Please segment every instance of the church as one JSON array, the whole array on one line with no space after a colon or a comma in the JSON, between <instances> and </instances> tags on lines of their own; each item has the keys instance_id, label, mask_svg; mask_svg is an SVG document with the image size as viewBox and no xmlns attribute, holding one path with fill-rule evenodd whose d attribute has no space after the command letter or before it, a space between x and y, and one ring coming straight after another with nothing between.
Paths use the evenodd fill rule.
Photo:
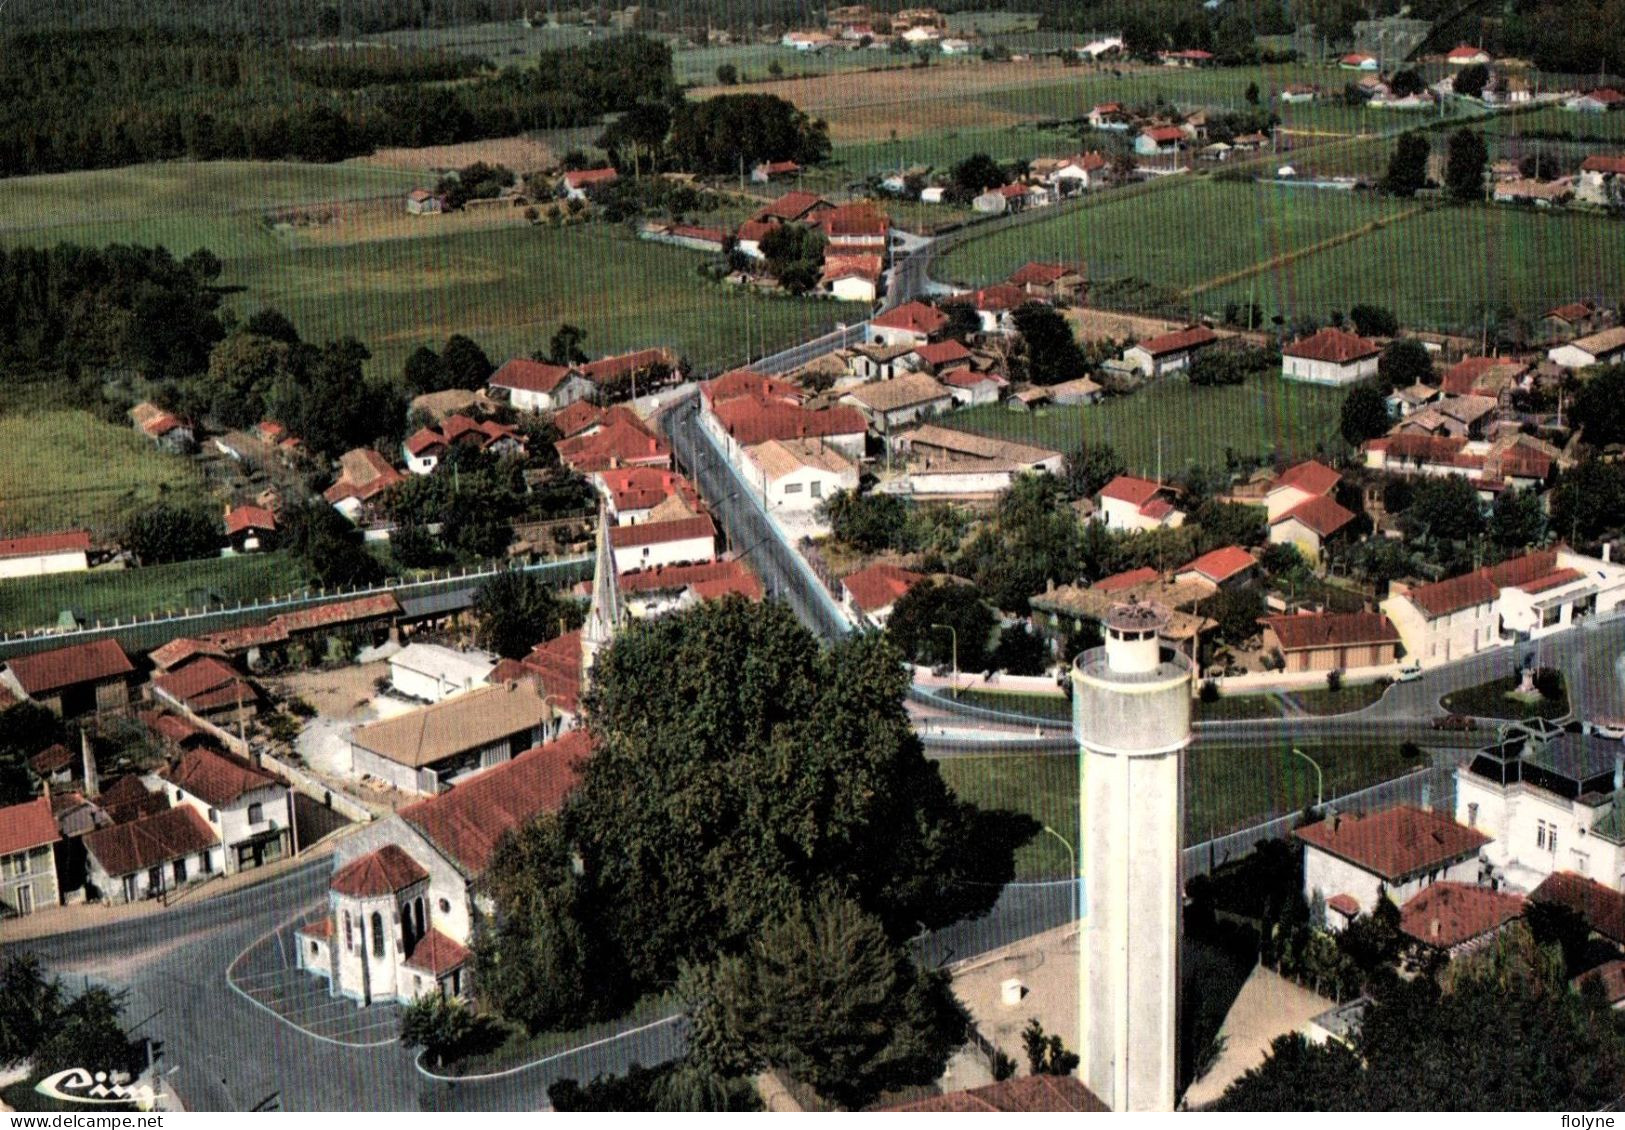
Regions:
<instances>
[{"instance_id":1,"label":"church","mask_svg":"<svg viewBox=\"0 0 1625 1130\"><path fill-rule=\"evenodd\" d=\"M491 911L480 884L503 835L544 813L556 812L579 779L579 767L592 751L587 729L579 726L430 797L409 805L344 840L338 848L326 914L296 930L299 967L328 981L330 993L367 1005L380 1001L409 1002L430 991L451 998L470 998L469 944L476 914ZM624 624L624 611L608 535L609 524L600 517L591 603L583 629L552 640L551 649L573 645L578 674L570 705L579 713L596 659Z\"/></svg>"}]
</instances>

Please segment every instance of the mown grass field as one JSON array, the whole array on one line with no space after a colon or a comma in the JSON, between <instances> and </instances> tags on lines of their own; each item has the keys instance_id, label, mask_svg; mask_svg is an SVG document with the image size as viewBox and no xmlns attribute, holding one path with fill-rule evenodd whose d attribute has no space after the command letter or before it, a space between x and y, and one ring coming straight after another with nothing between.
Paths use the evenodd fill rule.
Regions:
<instances>
[{"instance_id":1,"label":"mown grass field","mask_svg":"<svg viewBox=\"0 0 1625 1130\"><path fill-rule=\"evenodd\" d=\"M1177 377L1156 382L1127 397L1114 398L1093 406L1043 408L1035 413L1014 412L1000 405L979 406L952 414L939 421L948 426L1068 452L1084 443L1112 445L1136 473L1171 475L1193 465L1212 469L1225 467L1227 448L1244 455L1296 458L1337 452L1344 444L1337 432L1342 391L1282 381L1270 372L1237 387L1196 389Z\"/></svg>"},{"instance_id":2,"label":"mown grass field","mask_svg":"<svg viewBox=\"0 0 1625 1130\"><path fill-rule=\"evenodd\" d=\"M1317 799L1314 768L1290 753L1290 743L1284 738L1279 742L1255 743L1244 747L1197 741L1187 754L1185 843L1194 843L1303 808ZM959 796L982 807L1010 809L1028 814L1076 845L1079 822L1079 762L1075 756L1020 754L1007 756L945 758L937 762L943 777ZM1367 743L1317 744L1298 741L1296 746L1321 763L1327 798L1392 778L1414 767L1399 751L1398 744ZM1016 863L1018 879L1053 879L1071 874L1073 863L1066 848L1052 836L1041 833L1018 851Z\"/></svg>"},{"instance_id":3,"label":"mown grass field","mask_svg":"<svg viewBox=\"0 0 1625 1130\"><path fill-rule=\"evenodd\" d=\"M302 590L307 580L299 566L284 553L277 552L176 563L123 570L103 570L0 581L0 630L13 631L54 624L62 611L72 611L81 621L92 624L205 607L236 604Z\"/></svg>"},{"instance_id":4,"label":"mown grass field","mask_svg":"<svg viewBox=\"0 0 1625 1130\"><path fill-rule=\"evenodd\" d=\"M204 497L203 480L194 463L185 457L162 453L130 427L108 423L83 410L64 408L22 408L0 413L0 531L4 536L79 527L103 535L118 528L132 509L161 497L193 502Z\"/></svg>"}]
</instances>

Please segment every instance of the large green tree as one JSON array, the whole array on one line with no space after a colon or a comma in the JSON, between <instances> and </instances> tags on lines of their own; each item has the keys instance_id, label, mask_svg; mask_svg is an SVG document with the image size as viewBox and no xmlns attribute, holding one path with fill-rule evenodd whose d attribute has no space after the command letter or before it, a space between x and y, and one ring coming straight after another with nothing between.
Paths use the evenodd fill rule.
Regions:
<instances>
[{"instance_id":1,"label":"large green tree","mask_svg":"<svg viewBox=\"0 0 1625 1130\"><path fill-rule=\"evenodd\" d=\"M1406 388L1419 382L1431 383L1434 377L1434 369L1431 355L1422 342L1409 338L1399 338L1390 342L1379 357L1378 374L1381 385L1387 388Z\"/></svg>"},{"instance_id":2,"label":"large green tree","mask_svg":"<svg viewBox=\"0 0 1625 1130\"><path fill-rule=\"evenodd\" d=\"M956 660L961 671L981 671L987 667L989 639L995 624L994 614L978 593L975 586L962 583L928 581L915 586L896 601L886 627L888 637L906 659L929 666L946 665Z\"/></svg>"},{"instance_id":3,"label":"large green tree","mask_svg":"<svg viewBox=\"0 0 1625 1130\"><path fill-rule=\"evenodd\" d=\"M303 503L287 506L278 519L282 544L317 583L329 587L371 584L382 579L383 567L364 547L360 531L329 505L317 498Z\"/></svg>"},{"instance_id":4,"label":"large green tree","mask_svg":"<svg viewBox=\"0 0 1625 1130\"><path fill-rule=\"evenodd\" d=\"M1451 196L1458 201L1471 202L1484 199L1484 171L1489 159L1488 149L1480 133L1464 127L1451 134L1448 145L1445 175L1445 184Z\"/></svg>"},{"instance_id":5,"label":"large green tree","mask_svg":"<svg viewBox=\"0 0 1625 1130\"><path fill-rule=\"evenodd\" d=\"M1570 418L1574 425L1580 428L1584 442L1599 449L1612 444L1625 443L1625 365L1612 365L1595 370L1581 385L1573 400Z\"/></svg>"},{"instance_id":6,"label":"large green tree","mask_svg":"<svg viewBox=\"0 0 1625 1130\"><path fill-rule=\"evenodd\" d=\"M1029 597L1044 590L1048 582L1070 583L1078 578L1083 566L1083 537L1080 523L1067 502L1065 484L1045 472L1020 476L1002 496L991 518L964 548L954 570L974 579L984 598L1003 611L1026 614Z\"/></svg>"},{"instance_id":7,"label":"large green tree","mask_svg":"<svg viewBox=\"0 0 1625 1130\"><path fill-rule=\"evenodd\" d=\"M1476 489L1465 477L1455 475L1425 477L1414 485L1411 504L1403 513L1405 528L1412 536L1464 542L1472 540L1484 532L1485 522Z\"/></svg>"},{"instance_id":8,"label":"large green tree","mask_svg":"<svg viewBox=\"0 0 1625 1130\"><path fill-rule=\"evenodd\" d=\"M1357 446L1365 441L1385 434L1393 424L1383 393L1374 383L1362 382L1354 387L1346 394L1340 410L1340 433L1351 446Z\"/></svg>"},{"instance_id":9,"label":"large green tree","mask_svg":"<svg viewBox=\"0 0 1625 1130\"><path fill-rule=\"evenodd\" d=\"M719 95L700 101L680 101L675 110L667 149L673 164L682 171L712 174L736 174L760 161L793 160L805 165L826 160L831 150L826 123L811 118L788 101L771 94Z\"/></svg>"},{"instance_id":10,"label":"large green tree","mask_svg":"<svg viewBox=\"0 0 1625 1130\"><path fill-rule=\"evenodd\" d=\"M768 1067L781 1068L828 1099L849 1108L862 1108L885 1090L934 1083L965 1036L967 1017L949 990L946 972L918 967L902 944L890 937L878 919L850 899L826 892L769 923L742 953L725 956L710 966L686 968L678 987L690 1019L691 1057L723 1074L738 1075Z\"/></svg>"},{"instance_id":11,"label":"large green tree","mask_svg":"<svg viewBox=\"0 0 1625 1130\"><path fill-rule=\"evenodd\" d=\"M821 274L826 239L821 231L809 225L794 223L778 225L761 238L760 247L767 268L783 289L792 294L804 293L817 285Z\"/></svg>"},{"instance_id":12,"label":"large green tree","mask_svg":"<svg viewBox=\"0 0 1625 1130\"><path fill-rule=\"evenodd\" d=\"M1073 333L1071 325L1059 311L1043 303L1029 302L1018 308L1011 316L1020 339L1014 352L1020 364L1016 367L1034 384L1053 385L1085 375L1086 358Z\"/></svg>"},{"instance_id":13,"label":"large green tree","mask_svg":"<svg viewBox=\"0 0 1625 1130\"><path fill-rule=\"evenodd\" d=\"M1551 528L1555 536L1577 543L1593 544L1605 537L1625 529L1625 465L1588 458L1564 473L1550 495Z\"/></svg>"},{"instance_id":14,"label":"large green tree","mask_svg":"<svg viewBox=\"0 0 1625 1130\"><path fill-rule=\"evenodd\" d=\"M1430 151L1430 146L1426 136L1419 132L1411 131L1401 135L1397 141L1383 180L1383 189L1394 195L1405 197L1412 196L1427 183L1427 162Z\"/></svg>"},{"instance_id":15,"label":"large green tree","mask_svg":"<svg viewBox=\"0 0 1625 1130\"><path fill-rule=\"evenodd\" d=\"M127 520L122 537L124 546L142 566L218 556L223 538L222 527L212 512L197 506L183 506L158 500L139 510Z\"/></svg>"},{"instance_id":16,"label":"large green tree","mask_svg":"<svg viewBox=\"0 0 1625 1130\"><path fill-rule=\"evenodd\" d=\"M910 508L909 503L897 495L877 493L861 494L855 491L840 491L826 500L822 508L835 538L862 553L875 553L886 549L905 550L911 548L909 520Z\"/></svg>"},{"instance_id":17,"label":"large green tree","mask_svg":"<svg viewBox=\"0 0 1625 1130\"><path fill-rule=\"evenodd\" d=\"M535 646L554 638L572 621L579 623L580 607L575 601L563 601L536 574L510 567L483 581L473 595L472 609L477 624L476 635L481 647L507 658L522 658Z\"/></svg>"}]
</instances>

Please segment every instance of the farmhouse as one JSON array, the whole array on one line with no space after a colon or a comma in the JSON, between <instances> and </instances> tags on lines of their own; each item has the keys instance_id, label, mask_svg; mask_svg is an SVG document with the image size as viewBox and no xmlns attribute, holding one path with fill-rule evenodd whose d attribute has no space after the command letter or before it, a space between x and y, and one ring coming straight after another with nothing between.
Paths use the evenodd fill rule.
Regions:
<instances>
[{"instance_id":1,"label":"farmhouse","mask_svg":"<svg viewBox=\"0 0 1625 1130\"><path fill-rule=\"evenodd\" d=\"M1566 109L1588 113L1605 113L1625 109L1625 95L1614 89L1605 87L1596 89L1574 98L1567 100L1564 104Z\"/></svg>"},{"instance_id":2,"label":"farmhouse","mask_svg":"<svg viewBox=\"0 0 1625 1130\"><path fill-rule=\"evenodd\" d=\"M1126 475L1118 475L1100 489L1096 496L1099 518L1110 529L1130 531L1180 527L1186 515L1171 502L1172 489L1154 482Z\"/></svg>"},{"instance_id":3,"label":"farmhouse","mask_svg":"<svg viewBox=\"0 0 1625 1130\"><path fill-rule=\"evenodd\" d=\"M869 320L868 325L868 341L889 345L907 345L911 347L924 345L943 330L948 320L947 315L933 306L914 300L893 308Z\"/></svg>"},{"instance_id":4,"label":"farmhouse","mask_svg":"<svg viewBox=\"0 0 1625 1130\"><path fill-rule=\"evenodd\" d=\"M1589 301L1579 301L1563 304L1545 312L1542 316L1540 327L1542 333L1553 339L1568 339L1588 335L1608 327L1612 320L1609 311ZM1600 160L1617 161L1620 173L1625 173L1625 158L1609 158ZM1600 159L1588 158L1587 163Z\"/></svg>"},{"instance_id":5,"label":"farmhouse","mask_svg":"<svg viewBox=\"0 0 1625 1130\"><path fill-rule=\"evenodd\" d=\"M1581 165L1575 188L1575 199L1581 203L1604 207L1617 207L1625 203L1625 155L1611 155L1593 154L1585 158Z\"/></svg>"},{"instance_id":6,"label":"farmhouse","mask_svg":"<svg viewBox=\"0 0 1625 1130\"><path fill-rule=\"evenodd\" d=\"M897 600L915 586L928 580L927 575L884 563L876 563L846 576L842 582L843 601L848 611L861 621L878 628L884 627Z\"/></svg>"},{"instance_id":7,"label":"farmhouse","mask_svg":"<svg viewBox=\"0 0 1625 1130\"><path fill-rule=\"evenodd\" d=\"M1187 135L1183 129L1178 126L1156 126L1141 131L1137 136L1134 143L1134 153L1143 156L1176 156L1187 140Z\"/></svg>"},{"instance_id":8,"label":"farmhouse","mask_svg":"<svg viewBox=\"0 0 1625 1130\"><path fill-rule=\"evenodd\" d=\"M1582 369L1597 365L1616 364L1625 359L1625 327L1615 327L1574 340L1548 350L1548 358L1554 363L1567 369Z\"/></svg>"},{"instance_id":9,"label":"farmhouse","mask_svg":"<svg viewBox=\"0 0 1625 1130\"><path fill-rule=\"evenodd\" d=\"M717 531L709 515L700 515L663 521L652 521L631 525L613 526L610 530L610 540L617 572L679 564L687 564L710 561L715 557Z\"/></svg>"},{"instance_id":10,"label":"farmhouse","mask_svg":"<svg viewBox=\"0 0 1625 1130\"><path fill-rule=\"evenodd\" d=\"M1493 61L1493 57L1481 48L1466 44L1459 44L1446 53L1445 62L1452 66L1466 66L1478 64L1487 65Z\"/></svg>"},{"instance_id":11,"label":"farmhouse","mask_svg":"<svg viewBox=\"0 0 1625 1130\"><path fill-rule=\"evenodd\" d=\"M966 294L957 295L946 301L969 304L976 312L979 320L980 332L987 335L1008 335L1015 331L1014 313L1024 305L1035 300L1021 287L1006 283L991 285Z\"/></svg>"},{"instance_id":12,"label":"farmhouse","mask_svg":"<svg viewBox=\"0 0 1625 1130\"><path fill-rule=\"evenodd\" d=\"M89 532L77 530L0 540L0 580L87 570L91 544Z\"/></svg>"},{"instance_id":13,"label":"farmhouse","mask_svg":"<svg viewBox=\"0 0 1625 1130\"><path fill-rule=\"evenodd\" d=\"M870 429L886 441L900 428L951 409L954 400L947 388L926 373L905 373L892 379L864 384L848 390L840 401L857 409L868 422Z\"/></svg>"},{"instance_id":14,"label":"farmhouse","mask_svg":"<svg viewBox=\"0 0 1625 1130\"><path fill-rule=\"evenodd\" d=\"M1122 356L1125 363L1141 372L1147 379L1186 369L1199 351L1219 342L1218 334L1206 326L1196 325L1185 329L1149 338L1126 350Z\"/></svg>"},{"instance_id":15,"label":"farmhouse","mask_svg":"<svg viewBox=\"0 0 1625 1130\"><path fill-rule=\"evenodd\" d=\"M40 907L57 905L61 898L54 848L61 838L49 795L0 808L0 916L27 916Z\"/></svg>"},{"instance_id":16,"label":"farmhouse","mask_svg":"<svg viewBox=\"0 0 1625 1130\"><path fill-rule=\"evenodd\" d=\"M1269 520L1269 541L1273 544L1292 544L1310 562L1318 562L1328 541L1343 531L1349 529L1357 516L1328 496L1309 498Z\"/></svg>"},{"instance_id":17,"label":"farmhouse","mask_svg":"<svg viewBox=\"0 0 1625 1130\"><path fill-rule=\"evenodd\" d=\"M574 367L550 364L516 357L504 363L488 380L488 387L494 392L506 394L509 403L516 409L526 411L555 411L588 397L593 391L593 384Z\"/></svg>"},{"instance_id":18,"label":"farmhouse","mask_svg":"<svg viewBox=\"0 0 1625 1130\"><path fill-rule=\"evenodd\" d=\"M828 252L836 254L869 253L879 255L885 252L889 230L889 217L865 201L832 207L817 213L814 221L826 236Z\"/></svg>"},{"instance_id":19,"label":"farmhouse","mask_svg":"<svg viewBox=\"0 0 1625 1130\"><path fill-rule=\"evenodd\" d=\"M29 699L65 718L122 707L128 704L136 670L117 641L110 638L11 658L0 672L0 685L17 696Z\"/></svg>"},{"instance_id":20,"label":"farmhouse","mask_svg":"<svg viewBox=\"0 0 1625 1130\"><path fill-rule=\"evenodd\" d=\"M413 642L389 658L391 688L399 694L432 704L451 698L485 684L496 665L496 660L485 652L456 649L435 644Z\"/></svg>"},{"instance_id":21,"label":"farmhouse","mask_svg":"<svg viewBox=\"0 0 1625 1130\"><path fill-rule=\"evenodd\" d=\"M136 428L155 443L162 450L183 454L191 451L197 446L193 427L173 414L150 402L142 402L129 409L129 415Z\"/></svg>"},{"instance_id":22,"label":"farmhouse","mask_svg":"<svg viewBox=\"0 0 1625 1130\"><path fill-rule=\"evenodd\" d=\"M1474 952L1484 947L1510 923L1523 916L1526 899L1522 895L1460 881L1439 881L1416 894L1401 909L1400 931L1421 949L1442 952L1452 959Z\"/></svg>"},{"instance_id":23,"label":"farmhouse","mask_svg":"<svg viewBox=\"0 0 1625 1130\"><path fill-rule=\"evenodd\" d=\"M813 193L793 191L783 195L759 209L751 217L752 221L765 224L815 222L818 216L835 208L831 202Z\"/></svg>"},{"instance_id":24,"label":"farmhouse","mask_svg":"<svg viewBox=\"0 0 1625 1130\"><path fill-rule=\"evenodd\" d=\"M1397 661L1400 637L1392 622L1382 613L1325 613L1273 616L1266 619L1263 639L1264 651L1279 651L1285 663L1284 672L1293 674L1310 672L1387 666Z\"/></svg>"},{"instance_id":25,"label":"farmhouse","mask_svg":"<svg viewBox=\"0 0 1625 1130\"><path fill-rule=\"evenodd\" d=\"M819 283L824 291L839 301L873 303L877 299L883 267L880 254L827 254Z\"/></svg>"},{"instance_id":26,"label":"farmhouse","mask_svg":"<svg viewBox=\"0 0 1625 1130\"><path fill-rule=\"evenodd\" d=\"M1049 176L1049 183L1063 196L1070 195L1102 187L1108 178L1110 165L1106 158L1096 150L1061 159Z\"/></svg>"},{"instance_id":27,"label":"farmhouse","mask_svg":"<svg viewBox=\"0 0 1625 1130\"><path fill-rule=\"evenodd\" d=\"M958 367L939 374L939 380L948 390L955 404L961 406L971 406L997 402L1007 383L1003 377L993 372L979 372L967 367Z\"/></svg>"},{"instance_id":28,"label":"farmhouse","mask_svg":"<svg viewBox=\"0 0 1625 1130\"><path fill-rule=\"evenodd\" d=\"M233 550L238 553L247 553L273 548L277 533L276 516L267 508L255 505L241 505L227 508L224 519L226 537Z\"/></svg>"},{"instance_id":29,"label":"farmhouse","mask_svg":"<svg viewBox=\"0 0 1625 1130\"><path fill-rule=\"evenodd\" d=\"M552 721L552 710L536 686L523 681L478 689L402 715L358 727L350 735L353 774L358 778L372 776L405 792L431 795L441 792L469 776L502 763L540 742L545 726Z\"/></svg>"},{"instance_id":30,"label":"farmhouse","mask_svg":"<svg viewBox=\"0 0 1625 1130\"><path fill-rule=\"evenodd\" d=\"M1293 836L1304 845L1304 895L1312 902L1318 897L1323 905L1339 896L1349 896L1362 914L1374 911L1383 892L1400 905L1435 881L1474 881L1477 875L1479 853L1491 838L1442 814L1411 806L1398 806L1370 814L1339 813L1294 831Z\"/></svg>"},{"instance_id":31,"label":"farmhouse","mask_svg":"<svg viewBox=\"0 0 1625 1130\"><path fill-rule=\"evenodd\" d=\"M1019 287L1033 297L1059 304L1065 304L1079 301L1086 286L1083 272L1077 267L1062 263L1028 262L1010 276L1010 284Z\"/></svg>"},{"instance_id":32,"label":"farmhouse","mask_svg":"<svg viewBox=\"0 0 1625 1130\"><path fill-rule=\"evenodd\" d=\"M408 193L405 199L405 209L410 215L441 214L444 209L444 199L428 189L419 187Z\"/></svg>"},{"instance_id":33,"label":"farmhouse","mask_svg":"<svg viewBox=\"0 0 1625 1130\"><path fill-rule=\"evenodd\" d=\"M819 439L855 460L865 456L867 422L862 414L847 405L815 410L777 402L765 402L746 396L715 404L712 411L702 416L702 423L723 446L730 460L737 463L742 449L772 440Z\"/></svg>"},{"instance_id":34,"label":"farmhouse","mask_svg":"<svg viewBox=\"0 0 1625 1130\"><path fill-rule=\"evenodd\" d=\"M958 340L948 339L943 341L914 347L903 359L919 370L934 374L945 369L972 364L973 357L969 349Z\"/></svg>"},{"instance_id":35,"label":"farmhouse","mask_svg":"<svg viewBox=\"0 0 1625 1130\"><path fill-rule=\"evenodd\" d=\"M1326 327L1307 337L1291 343L1283 348L1282 379L1323 385L1344 386L1377 374L1380 346L1357 335L1332 327Z\"/></svg>"}]
</instances>

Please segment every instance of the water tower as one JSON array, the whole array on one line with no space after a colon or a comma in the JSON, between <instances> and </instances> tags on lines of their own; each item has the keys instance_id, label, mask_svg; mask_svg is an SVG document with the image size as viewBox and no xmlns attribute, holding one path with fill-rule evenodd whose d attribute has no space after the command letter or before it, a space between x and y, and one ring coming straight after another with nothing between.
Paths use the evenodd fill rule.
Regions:
<instances>
[{"instance_id":1,"label":"water tower","mask_svg":"<svg viewBox=\"0 0 1625 1130\"><path fill-rule=\"evenodd\" d=\"M1082 1081L1116 1111L1169 1111L1175 1101L1179 987L1178 956L1181 912L1180 851L1183 817L1183 753L1191 739L1192 669L1186 656L1161 642L1169 614L1154 603L1115 605L1104 619L1105 645L1079 655L1072 668L1074 728L1080 751L1083 906L1080 985Z\"/></svg>"}]
</instances>

